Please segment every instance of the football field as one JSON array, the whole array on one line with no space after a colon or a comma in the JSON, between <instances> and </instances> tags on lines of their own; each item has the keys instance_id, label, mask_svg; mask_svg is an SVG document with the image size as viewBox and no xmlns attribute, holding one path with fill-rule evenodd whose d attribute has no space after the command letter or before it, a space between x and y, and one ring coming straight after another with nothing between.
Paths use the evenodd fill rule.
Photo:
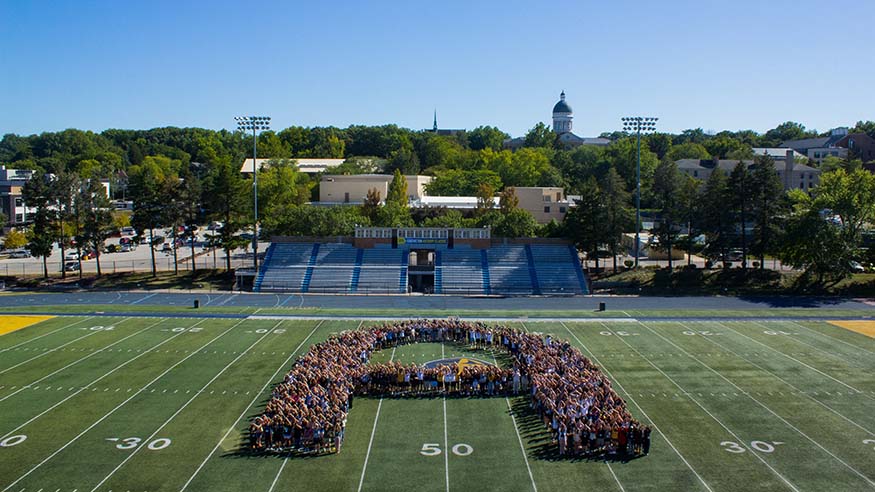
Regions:
<instances>
[{"instance_id":1,"label":"football field","mask_svg":"<svg viewBox=\"0 0 875 492\"><path fill-rule=\"evenodd\" d=\"M602 369L635 418L654 427L651 454L627 462L559 458L543 424L529 408L527 397L463 398L423 397L355 398L340 454L319 456L253 455L245 447L249 420L261 412L273 386L308 347L340 331L370 325L367 321L332 319L257 319L65 316L27 321L0 315L0 325L18 328L0 336L0 491L266 491L299 490L389 491L662 490L741 491L757 490L830 491L875 490L875 340L862 328L819 321L740 320L640 321L632 319L577 321L512 322L506 324L570 341ZM470 356L491 361L492 353L473 352L459 345L422 343L377 352L371 360L422 363L447 357Z\"/></svg>"}]
</instances>

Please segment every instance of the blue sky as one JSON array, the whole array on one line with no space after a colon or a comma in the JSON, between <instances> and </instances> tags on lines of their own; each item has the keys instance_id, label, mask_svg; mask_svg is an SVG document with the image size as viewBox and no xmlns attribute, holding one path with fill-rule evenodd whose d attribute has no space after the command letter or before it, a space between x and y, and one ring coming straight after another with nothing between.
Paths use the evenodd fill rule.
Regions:
<instances>
[{"instance_id":1,"label":"blue sky","mask_svg":"<svg viewBox=\"0 0 875 492\"><path fill-rule=\"evenodd\" d=\"M415 129L430 127L435 107L441 128L470 128L489 124L518 136L549 115L563 88L575 113L575 132L586 137L621 128L620 117L638 114L660 117L660 130L675 132L690 128L764 131L790 119L820 130L875 118L875 66L870 52L875 43L875 0L844 3L802 0L675 0L543 2L501 1L337 1L329 2L151 1L145 2L0 0L0 133L28 134L65 129L148 128L162 126L233 127L233 116L240 114L272 115L274 127L393 123Z\"/></svg>"}]
</instances>

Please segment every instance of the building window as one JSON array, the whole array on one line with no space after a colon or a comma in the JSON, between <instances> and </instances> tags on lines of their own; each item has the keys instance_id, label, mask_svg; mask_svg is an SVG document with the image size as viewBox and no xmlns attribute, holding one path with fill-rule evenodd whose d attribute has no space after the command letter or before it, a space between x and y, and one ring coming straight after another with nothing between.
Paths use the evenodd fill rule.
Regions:
<instances>
[{"instance_id":1,"label":"building window","mask_svg":"<svg viewBox=\"0 0 875 492\"><path fill-rule=\"evenodd\" d=\"M21 214L17 214L16 213L15 218L16 223L20 223L23 222L23 215Z\"/></svg>"},{"instance_id":2,"label":"building window","mask_svg":"<svg viewBox=\"0 0 875 492\"><path fill-rule=\"evenodd\" d=\"M560 207L559 210L560 213L565 214L566 212L566 207Z\"/></svg>"},{"instance_id":3,"label":"building window","mask_svg":"<svg viewBox=\"0 0 875 492\"><path fill-rule=\"evenodd\" d=\"M804 182L800 182L800 187L798 188L803 189L804 189Z\"/></svg>"},{"instance_id":4,"label":"building window","mask_svg":"<svg viewBox=\"0 0 875 492\"><path fill-rule=\"evenodd\" d=\"M546 202L551 202L551 197L548 195L544 195L543 197L543 201Z\"/></svg>"},{"instance_id":5,"label":"building window","mask_svg":"<svg viewBox=\"0 0 875 492\"><path fill-rule=\"evenodd\" d=\"M544 208L544 212L546 213L550 213L550 206L545 206Z\"/></svg>"},{"instance_id":6,"label":"building window","mask_svg":"<svg viewBox=\"0 0 875 492\"><path fill-rule=\"evenodd\" d=\"M23 199L19 197L16 197L15 200L15 207L22 207L23 205Z\"/></svg>"}]
</instances>

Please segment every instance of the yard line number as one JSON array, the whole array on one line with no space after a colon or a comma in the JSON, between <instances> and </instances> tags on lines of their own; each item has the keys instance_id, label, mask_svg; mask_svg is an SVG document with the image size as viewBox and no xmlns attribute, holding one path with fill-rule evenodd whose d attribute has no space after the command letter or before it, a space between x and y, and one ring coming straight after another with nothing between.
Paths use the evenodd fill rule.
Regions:
<instances>
[{"instance_id":1,"label":"yard line number","mask_svg":"<svg viewBox=\"0 0 875 492\"><path fill-rule=\"evenodd\" d=\"M440 444L436 443L424 443L419 453L425 456L437 456L441 454ZM458 456L467 456L473 453L473 447L464 443L457 443L451 449L452 453Z\"/></svg>"},{"instance_id":2,"label":"yard line number","mask_svg":"<svg viewBox=\"0 0 875 492\"><path fill-rule=\"evenodd\" d=\"M704 336L718 336L722 334L720 333L716 333L706 330L700 331L696 331L686 330L682 332L684 335L691 336L697 336L695 335Z\"/></svg>"},{"instance_id":3,"label":"yard line number","mask_svg":"<svg viewBox=\"0 0 875 492\"><path fill-rule=\"evenodd\" d=\"M798 335L798 333L794 333L778 330L765 330L763 333L767 335L774 336L783 336Z\"/></svg>"},{"instance_id":4,"label":"yard line number","mask_svg":"<svg viewBox=\"0 0 875 492\"><path fill-rule=\"evenodd\" d=\"M112 437L110 438L106 438L107 441L118 442L115 447L121 450L128 450L133 449L139 446L144 439L137 437L120 438ZM154 440L153 440L146 445L147 449L155 451L167 448L171 443L171 439L167 438L159 438Z\"/></svg>"},{"instance_id":5,"label":"yard line number","mask_svg":"<svg viewBox=\"0 0 875 492\"><path fill-rule=\"evenodd\" d=\"M763 453L771 453L775 451L775 446L783 444L785 443L776 441L768 442L756 440L750 442L750 447L754 450ZM747 452L747 449L736 442L730 441L724 441L719 444L725 451L736 454L741 454Z\"/></svg>"},{"instance_id":6,"label":"yard line number","mask_svg":"<svg viewBox=\"0 0 875 492\"><path fill-rule=\"evenodd\" d=\"M86 327L81 328L81 330L96 331L110 331L114 330L115 327L112 325L106 326L100 325L96 325L98 326Z\"/></svg>"},{"instance_id":7,"label":"yard line number","mask_svg":"<svg viewBox=\"0 0 875 492\"><path fill-rule=\"evenodd\" d=\"M608 336L615 335L623 337L630 336L636 336L640 334L636 333L630 333L626 331L618 331L614 332L608 331L600 331L599 333L604 336Z\"/></svg>"}]
</instances>

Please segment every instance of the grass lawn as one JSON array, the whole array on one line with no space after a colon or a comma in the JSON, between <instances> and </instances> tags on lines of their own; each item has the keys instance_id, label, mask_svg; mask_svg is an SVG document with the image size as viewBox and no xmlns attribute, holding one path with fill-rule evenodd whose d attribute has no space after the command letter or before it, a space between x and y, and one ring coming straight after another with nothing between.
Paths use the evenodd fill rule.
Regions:
<instances>
[{"instance_id":1,"label":"grass lawn","mask_svg":"<svg viewBox=\"0 0 875 492\"><path fill-rule=\"evenodd\" d=\"M875 339L824 322L753 319L738 321L561 322L515 322L514 326L567 339L602 368L637 419L656 426L650 455L626 463L560 459L525 398L355 398L341 454L317 457L255 456L241 446L249 420L263 408L272 387L307 348L336 332L362 325L354 320L277 320L64 316L0 335L0 490L22 491L295 490L620 490L810 490L853 491L875 489ZM457 345L416 344L376 353L373 359L423 362L453 355L475 355Z\"/></svg>"}]
</instances>

